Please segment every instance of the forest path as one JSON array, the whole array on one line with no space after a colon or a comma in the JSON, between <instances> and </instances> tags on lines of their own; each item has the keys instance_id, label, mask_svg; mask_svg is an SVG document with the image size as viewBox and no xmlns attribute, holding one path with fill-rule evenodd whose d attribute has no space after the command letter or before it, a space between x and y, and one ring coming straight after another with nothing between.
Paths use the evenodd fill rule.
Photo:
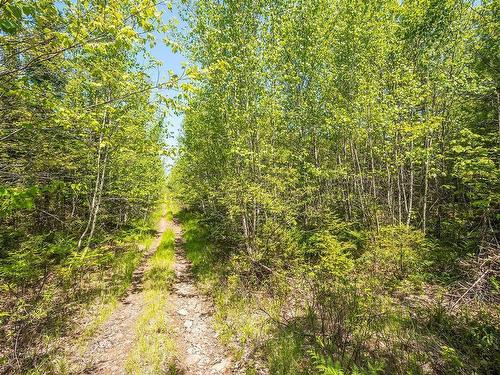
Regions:
<instances>
[{"instance_id":1,"label":"forest path","mask_svg":"<svg viewBox=\"0 0 500 375\"><path fill-rule=\"evenodd\" d=\"M133 273L131 285L127 294L122 300L109 318L100 329L99 333L92 339L83 355L78 361L83 363L84 373L93 374L125 374L124 369L128 354L133 346L136 335L136 322L145 306L143 283L144 276L149 266L148 261L158 248L161 242L163 234L168 227L169 223L164 215L158 224L157 235L149 247L140 265Z\"/></svg>"},{"instance_id":2,"label":"forest path","mask_svg":"<svg viewBox=\"0 0 500 375\"><path fill-rule=\"evenodd\" d=\"M175 373L186 375L226 375L239 373L232 369L232 361L223 348L213 327L213 305L209 298L201 294L197 288L190 269L191 265L185 256L184 243L179 223L168 220L163 216L158 225L158 233L148 249L140 265L133 273L132 285L126 295L89 343L81 356L74 357L80 371L77 373L107 375L126 374L126 363L137 339L137 321L149 303L145 300L144 277L150 267L149 260L158 249L165 231L172 230L175 236L175 262L173 266L175 273L175 279L168 296L168 303L165 311L167 327L171 332L175 345Z\"/></svg>"},{"instance_id":3,"label":"forest path","mask_svg":"<svg viewBox=\"0 0 500 375\"><path fill-rule=\"evenodd\" d=\"M170 298L170 307L168 313L168 319L175 328L175 335L179 356L179 369L181 373L188 375L214 375L233 374L231 367L231 360L218 340L218 336L213 327L213 305L211 301L200 293L196 286L190 269L191 265L185 255L181 228L178 222L173 222L172 227L175 234L175 279Z\"/></svg>"}]
</instances>

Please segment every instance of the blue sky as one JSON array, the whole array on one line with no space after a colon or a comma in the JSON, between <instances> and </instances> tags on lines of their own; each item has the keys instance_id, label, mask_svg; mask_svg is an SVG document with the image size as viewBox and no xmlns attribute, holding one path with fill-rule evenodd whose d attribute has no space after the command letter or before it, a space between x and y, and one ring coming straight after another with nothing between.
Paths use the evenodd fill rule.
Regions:
<instances>
[{"instance_id":1,"label":"blue sky","mask_svg":"<svg viewBox=\"0 0 500 375\"><path fill-rule=\"evenodd\" d=\"M157 82L159 74L160 82L165 81L168 70L173 70L176 74L181 75L182 71L182 64L188 61L186 57L179 53L174 53L169 46L165 45L163 39L168 35L155 32L156 44L154 48L150 48L149 51L155 59L162 61L163 65L157 69L150 69L148 72L153 82ZM177 138L180 133L183 116L170 113L166 120L170 135L167 140L168 145L176 147L177 143ZM163 19L166 24L173 19L181 20L174 6L172 10L167 9L166 5L159 5L158 7L163 13ZM177 93L167 90L163 90L162 93L167 96L172 96ZM183 27L183 23L179 24ZM167 164L167 170L169 168Z\"/></svg>"}]
</instances>

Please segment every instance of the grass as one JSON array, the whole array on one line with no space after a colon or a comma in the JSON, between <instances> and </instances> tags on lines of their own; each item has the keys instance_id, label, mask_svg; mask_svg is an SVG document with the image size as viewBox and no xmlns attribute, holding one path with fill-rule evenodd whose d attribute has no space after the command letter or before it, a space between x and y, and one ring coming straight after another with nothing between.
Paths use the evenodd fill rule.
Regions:
<instances>
[{"instance_id":1,"label":"grass","mask_svg":"<svg viewBox=\"0 0 500 375\"><path fill-rule=\"evenodd\" d=\"M166 219L170 221L173 221L174 219L181 210L181 207L178 201L167 195L166 202Z\"/></svg>"},{"instance_id":2,"label":"grass","mask_svg":"<svg viewBox=\"0 0 500 375\"><path fill-rule=\"evenodd\" d=\"M173 230L167 230L163 235L162 240L156 252L149 261L148 269L145 275L144 289L145 307L138 319L136 329L136 335L137 339L126 361L126 373L131 374L175 374L175 345L170 332L165 312L168 305L168 294L174 279L173 265L175 260L174 253L175 238Z\"/></svg>"}]
</instances>

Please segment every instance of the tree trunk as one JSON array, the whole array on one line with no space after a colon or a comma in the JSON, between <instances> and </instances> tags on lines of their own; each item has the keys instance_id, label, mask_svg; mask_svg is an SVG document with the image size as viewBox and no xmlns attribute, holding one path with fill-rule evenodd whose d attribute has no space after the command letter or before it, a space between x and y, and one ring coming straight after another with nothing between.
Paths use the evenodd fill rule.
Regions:
<instances>
[{"instance_id":1,"label":"tree trunk","mask_svg":"<svg viewBox=\"0 0 500 375\"><path fill-rule=\"evenodd\" d=\"M78 249L82 247L81 246L83 240L87 234L91 226L93 218L93 212L94 212L99 188L100 184L100 180L101 150L102 150L101 146L103 137L103 133L101 132L99 139L98 151L97 160L97 164L96 168L97 170L95 184L92 198L91 203L89 209L89 217L85 228L79 239L77 247Z\"/></svg>"},{"instance_id":2,"label":"tree trunk","mask_svg":"<svg viewBox=\"0 0 500 375\"><path fill-rule=\"evenodd\" d=\"M425 141L425 153L426 155L424 173L424 190L423 199L422 222L422 229L424 233L426 233L427 217L427 213L428 190L428 185L429 163L429 155L430 141L429 137L426 136Z\"/></svg>"},{"instance_id":3,"label":"tree trunk","mask_svg":"<svg viewBox=\"0 0 500 375\"><path fill-rule=\"evenodd\" d=\"M93 215L91 227L87 242L89 245L91 241L94 233L97 216L100 206L102 194L105 179L106 165L107 167L108 151L106 147L106 149L104 159L102 165L102 172L96 204Z\"/></svg>"},{"instance_id":4,"label":"tree trunk","mask_svg":"<svg viewBox=\"0 0 500 375\"><path fill-rule=\"evenodd\" d=\"M414 181L414 170L413 155L410 155L410 185L409 198L408 207L407 226L409 226L411 222L412 210L413 201ZM413 151L413 139L411 142L411 146L410 150Z\"/></svg>"}]
</instances>

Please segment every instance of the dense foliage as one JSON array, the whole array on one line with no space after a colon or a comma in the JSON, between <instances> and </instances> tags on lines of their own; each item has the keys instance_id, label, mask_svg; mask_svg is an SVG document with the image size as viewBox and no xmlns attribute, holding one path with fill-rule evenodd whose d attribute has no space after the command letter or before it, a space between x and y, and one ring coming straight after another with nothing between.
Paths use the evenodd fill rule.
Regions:
<instances>
[{"instance_id":1,"label":"dense foliage","mask_svg":"<svg viewBox=\"0 0 500 375\"><path fill-rule=\"evenodd\" d=\"M64 314L64 298L75 290L56 295L50 284L79 281L99 257L105 264L112 257L120 258L122 253L113 253L108 246L106 255L90 250L100 243L113 241L112 234L143 224L147 216L157 205L164 181L164 168L160 156L165 152L163 114L157 102L151 99L151 89L159 84L151 83L146 70L156 64L147 54L147 46L154 41L153 30L165 31L155 0L106 0L62 1L46 0L0 1L0 286L2 296L0 300L0 368L20 370L26 363L37 363L37 338L43 328L56 321L58 312ZM175 84L175 79L161 85L168 87Z\"/></svg>"},{"instance_id":2,"label":"dense foliage","mask_svg":"<svg viewBox=\"0 0 500 375\"><path fill-rule=\"evenodd\" d=\"M496 373L500 367L498 334L499 208L500 103L499 48L500 7L498 1L447 0L373 1L347 0L227 0L223 1L197 0L185 6L192 31L186 40L199 80L186 114L180 157L171 177L184 201L200 212L214 238L225 243L224 259L232 259L230 282L253 290L265 286L274 303L273 319L301 336L300 354L310 359L291 368L290 356L284 356L275 373L293 373L314 365L326 373ZM274 352L280 342L274 337Z\"/></svg>"}]
</instances>

